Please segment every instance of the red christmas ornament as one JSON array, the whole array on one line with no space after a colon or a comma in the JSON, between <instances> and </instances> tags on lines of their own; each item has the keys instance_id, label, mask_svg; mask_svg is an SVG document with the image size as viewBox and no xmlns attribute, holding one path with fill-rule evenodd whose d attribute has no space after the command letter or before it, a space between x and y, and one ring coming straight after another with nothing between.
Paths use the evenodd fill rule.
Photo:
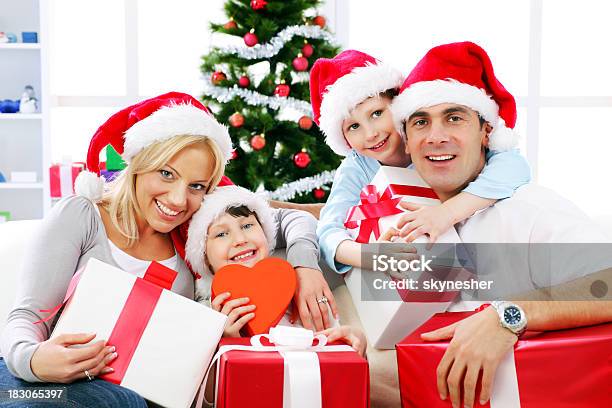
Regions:
<instances>
[{"instance_id":1,"label":"red christmas ornament","mask_svg":"<svg viewBox=\"0 0 612 408\"><path fill-rule=\"evenodd\" d=\"M296 71L306 71L309 63L307 59L303 57L301 53L299 53L297 57L293 59L292 65Z\"/></svg>"},{"instance_id":2,"label":"red christmas ornament","mask_svg":"<svg viewBox=\"0 0 612 408\"><path fill-rule=\"evenodd\" d=\"M305 115L301 117L298 122L299 127L304 130L309 130L312 128L313 122L312 118L311 118L308 116Z\"/></svg>"},{"instance_id":3,"label":"red christmas ornament","mask_svg":"<svg viewBox=\"0 0 612 408\"><path fill-rule=\"evenodd\" d=\"M286 84L282 80L281 84L279 84L275 87L274 94L281 97L288 97L290 93L290 86Z\"/></svg>"},{"instance_id":4,"label":"red christmas ornament","mask_svg":"<svg viewBox=\"0 0 612 408\"><path fill-rule=\"evenodd\" d=\"M306 42L304 46L302 48L302 53L304 57L308 58L313 54L314 50L313 46L310 44Z\"/></svg>"},{"instance_id":5,"label":"red christmas ornament","mask_svg":"<svg viewBox=\"0 0 612 408\"><path fill-rule=\"evenodd\" d=\"M226 24L224 24L223 28L227 30L233 30L237 28L237 25L235 21L234 21L232 17Z\"/></svg>"},{"instance_id":6,"label":"red christmas ornament","mask_svg":"<svg viewBox=\"0 0 612 408\"><path fill-rule=\"evenodd\" d=\"M244 75L239 78L238 85L243 88L245 88L249 87L250 83L250 80L248 76Z\"/></svg>"},{"instance_id":7,"label":"red christmas ornament","mask_svg":"<svg viewBox=\"0 0 612 408\"><path fill-rule=\"evenodd\" d=\"M259 134L261 135L256 135L251 138L250 143L251 147L255 150L260 150L264 148L266 144L264 134Z\"/></svg>"},{"instance_id":8,"label":"red christmas ornament","mask_svg":"<svg viewBox=\"0 0 612 408\"><path fill-rule=\"evenodd\" d=\"M244 123L245 119L243 115L237 112L236 112L229 117L229 122L232 127L238 128L244 125Z\"/></svg>"},{"instance_id":9,"label":"red christmas ornament","mask_svg":"<svg viewBox=\"0 0 612 408\"><path fill-rule=\"evenodd\" d=\"M227 79L226 75L222 72L220 71L216 71L212 74L211 78L211 82L215 85L219 85L221 81L223 81Z\"/></svg>"},{"instance_id":10,"label":"red christmas ornament","mask_svg":"<svg viewBox=\"0 0 612 408\"><path fill-rule=\"evenodd\" d=\"M294 164L299 168L306 168L309 164L311 160L310 156L306 151L305 149L302 149L302 151L294 155Z\"/></svg>"},{"instance_id":11,"label":"red christmas ornament","mask_svg":"<svg viewBox=\"0 0 612 408\"><path fill-rule=\"evenodd\" d=\"M324 16L319 15L315 17L314 16L313 23L315 24L322 28L324 28L326 24L326 20Z\"/></svg>"},{"instance_id":12,"label":"red christmas ornament","mask_svg":"<svg viewBox=\"0 0 612 408\"><path fill-rule=\"evenodd\" d=\"M316 199L319 200L323 199L325 196L325 192L324 190L320 188L317 188L313 190L313 194Z\"/></svg>"},{"instance_id":13,"label":"red christmas ornament","mask_svg":"<svg viewBox=\"0 0 612 408\"><path fill-rule=\"evenodd\" d=\"M258 10L265 9L267 2L266 0L251 0L250 5L253 10Z\"/></svg>"},{"instance_id":14,"label":"red christmas ornament","mask_svg":"<svg viewBox=\"0 0 612 408\"><path fill-rule=\"evenodd\" d=\"M254 45L258 44L258 38L254 33L254 29L251 29L243 38L246 45L250 47L254 46Z\"/></svg>"},{"instance_id":15,"label":"red christmas ornament","mask_svg":"<svg viewBox=\"0 0 612 408\"><path fill-rule=\"evenodd\" d=\"M238 157L238 153L237 153L236 149L233 149L231 153L230 161L231 160L236 159Z\"/></svg>"}]
</instances>

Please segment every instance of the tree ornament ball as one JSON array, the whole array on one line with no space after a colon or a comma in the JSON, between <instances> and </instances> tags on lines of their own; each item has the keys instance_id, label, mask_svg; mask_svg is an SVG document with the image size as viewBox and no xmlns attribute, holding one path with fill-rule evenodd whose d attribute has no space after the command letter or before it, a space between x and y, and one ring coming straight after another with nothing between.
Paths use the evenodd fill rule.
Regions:
<instances>
[{"instance_id":1,"label":"tree ornament ball","mask_svg":"<svg viewBox=\"0 0 612 408\"><path fill-rule=\"evenodd\" d=\"M294 163L298 168L302 168L302 169L307 167L311 161L310 155L304 150L302 150L302 151L294 155Z\"/></svg>"},{"instance_id":2,"label":"tree ornament ball","mask_svg":"<svg viewBox=\"0 0 612 408\"><path fill-rule=\"evenodd\" d=\"M267 2L266 0L251 0L250 5L253 10L261 10L266 8Z\"/></svg>"},{"instance_id":3,"label":"tree ornament ball","mask_svg":"<svg viewBox=\"0 0 612 408\"><path fill-rule=\"evenodd\" d=\"M326 24L326 20L324 16L318 15L313 19L313 23L322 28L324 28Z\"/></svg>"},{"instance_id":4,"label":"tree ornament ball","mask_svg":"<svg viewBox=\"0 0 612 408\"><path fill-rule=\"evenodd\" d=\"M257 45L259 41L257 36L254 33L254 29L250 29L252 30L243 37L244 41L245 44L250 47Z\"/></svg>"},{"instance_id":5,"label":"tree ornament ball","mask_svg":"<svg viewBox=\"0 0 612 408\"><path fill-rule=\"evenodd\" d=\"M305 115L301 117L298 122L299 127L304 130L309 130L311 129L313 125L313 121L311 117Z\"/></svg>"},{"instance_id":6,"label":"tree ornament ball","mask_svg":"<svg viewBox=\"0 0 612 408\"><path fill-rule=\"evenodd\" d=\"M313 190L313 194L316 199L319 200L323 199L325 196L325 192L324 190L320 188L317 188Z\"/></svg>"},{"instance_id":7,"label":"tree ornament ball","mask_svg":"<svg viewBox=\"0 0 612 408\"><path fill-rule=\"evenodd\" d=\"M296 71L306 71L308 67L309 63L307 59L303 57L301 53L295 58L294 58L292 63L293 67Z\"/></svg>"},{"instance_id":8,"label":"tree ornament ball","mask_svg":"<svg viewBox=\"0 0 612 408\"><path fill-rule=\"evenodd\" d=\"M302 50L301 50L304 57L308 58L313 54L314 50L313 46L311 44L307 43L302 47Z\"/></svg>"},{"instance_id":9,"label":"tree ornament ball","mask_svg":"<svg viewBox=\"0 0 612 408\"><path fill-rule=\"evenodd\" d=\"M221 82L226 80L227 78L225 74L223 72L219 71L216 71L212 74L211 79L211 80L214 85L219 85Z\"/></svg>"},{"instance_id":10,"label":"tree ornament ball","mask_svg":"<svg viewBox=\"0 0 612 408\"><path fill-rule=\"evenodd\" d=\"M230 31L228 30L233 30L237 28L237 26L236 22L232 19L225 23L223 27L224 29Z\"/></svg>"},{"instance_id":11,"label":"tree ornament ball","mask_svg":"<svg viewBox=\"0 0 612 408\"><path fill-rule=\"evenodd\" d=\"M282 83L278 84L275 88L274 94L281 97L288 97L290 93L290 86L286 84Z\"/></svg>"},{"instance_id":12,"label":"tree ornament ball","mask_svg":"<svg viewBox=\"0 0 612 408\"><path fill-rule=\"evenodd\" d=\"M262 133L261 135L256 135L251 138L250 143L251 147L255 150L260 150L264 148L266 144L265 138Z\"/></svg>"},{"instance_id":13,"label":"tree ornament ball","mask_svg":"<svg viewBox=\"0 0 612 408\"><path fill-rule=\"evenodd\" d=\"M233 149L231 153L230 161L231 160L233 160L237 158L238 156L238 154L236 150L237 149Z\"/></svg>"},{"instance_id":14,"label":"tree ornament ball","mask_svg":"<svg viewBox=\"0 0 612 408\"><path fill-rule=\"evenodd\" d=\"M250 80L248 76L244 75L239 78L238 85L243 88L246 88L250 86Z\"/></svg>"},{"instance_id":15,"label":"tree ornament ball","mask_svg":"<svg viewBox=\"0 0 612 408\"><path fill-rule=\"evenodd\" d=\"M244 117L241 113L237 112L236 112L229 117L229 122L232 127L238 128L244 125L245 118Z\"/></svg>"}]
</instances>

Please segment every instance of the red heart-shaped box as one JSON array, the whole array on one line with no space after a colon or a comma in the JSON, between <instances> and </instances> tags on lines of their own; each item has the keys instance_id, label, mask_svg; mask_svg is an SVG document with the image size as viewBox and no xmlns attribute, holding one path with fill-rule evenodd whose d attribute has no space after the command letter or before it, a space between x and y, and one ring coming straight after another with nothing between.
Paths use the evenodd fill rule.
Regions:
<instances>
[{"instance_id":1,"label":"red heart-shaped box","mask_svg":"<svg viewBox=\"0 0 612 408\"><path fill-rule=\"evenodd\" d=\"M231 296L228 300L245 297L250 298L250 304L256 304L255 317L244 326L250 336L266 333L279 322L289 305L295 293L297 282L296 272L289 262L279 258L269 257L260 261L252 268L237 264L232 264L225 266L217 271L212 282L212 299L223 292L230 292Z\"/></svg>"}]
</instances>

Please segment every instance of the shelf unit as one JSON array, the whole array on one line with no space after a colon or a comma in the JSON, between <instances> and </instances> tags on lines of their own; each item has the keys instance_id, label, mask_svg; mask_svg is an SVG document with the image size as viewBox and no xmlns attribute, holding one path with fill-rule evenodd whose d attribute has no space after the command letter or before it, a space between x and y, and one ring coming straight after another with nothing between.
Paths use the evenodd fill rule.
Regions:
<instances>
[{"instance_id":1,"label":"shelf unit","mask_svg":"<svg viewBox=\"0 0 612 408\"><path fill-rule=\"evenodd\" d=\"M0 170L7 181L0 184L0 211L10 211L12 220L33 219L42 218L51 207L49 187L50 146L48 64L47 36L48 0L0 0L0 27L2 31L15 33L21 41L22 31L34 31L38 33L39 43L0 43L0 99L19 99L26 85L32 85L38 100L38 112L31 114L12 114L0 113ZM10 179L12 171L23 171L36 172L37 179L36 183L12 183Z\"/></svg>"}]
</instances>

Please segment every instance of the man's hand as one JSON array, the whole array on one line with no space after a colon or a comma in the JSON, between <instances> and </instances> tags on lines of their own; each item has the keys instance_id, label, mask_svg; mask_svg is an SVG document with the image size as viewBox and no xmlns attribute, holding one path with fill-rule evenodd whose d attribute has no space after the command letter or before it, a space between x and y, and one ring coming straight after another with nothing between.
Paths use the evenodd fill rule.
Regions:
<instances>
[{"instance_id":1,"label":"man's hand","mask_svg":"<svg viewBox=\"0 0 612 408\"><path fill-rule=\"evenodd\" d=\"M464 398L464 406L472 408L475 397L475 390L480 371L482 370L482 384L480 396L480 404L484 404L489 400L495 373L498 365L507 352L511 350L517 340L517 336L507 329L501 327L498 314L490 307L461 321L434 331L422 334L422 339L428 341L437 341L453 338L437 368L437 386L441 399L445 400L449 393L453 408L460 407L461 384L463 378Z\"/></svg>"},{"instance_id":2,"label":"man's hand","mask_svg":"<svg viewBox=\"0 0 612 408\"><path fill-rule=\"evenodd\" d=\"M402 201L399 205L404 209L410 211L400 217L397 227L400 228L399 237L406 238L407 242L412 242L419 237L425 235L429 235L429 244L433 244L441 235L454 225L454 217L451 211L445 205L427 206L410 203Z\"/></svg>"},{"instance_id":3,"label":"man's hand","mask_svg":"<svg viewBox=\"0 0 612 408\"><path fill-rule=\"evenodd\" d=\"M331 308L332 315L337 319L338 312L334 297L321 271L309 268L301 267L295 268L298 277L296 292L294 297L302 324L304 328L319 331L331 327L331 323L329 317L329 309ZM318 302L316 301L323 298L323 297L327 298L327 302Z\"/></svg>"}]
</instances>

